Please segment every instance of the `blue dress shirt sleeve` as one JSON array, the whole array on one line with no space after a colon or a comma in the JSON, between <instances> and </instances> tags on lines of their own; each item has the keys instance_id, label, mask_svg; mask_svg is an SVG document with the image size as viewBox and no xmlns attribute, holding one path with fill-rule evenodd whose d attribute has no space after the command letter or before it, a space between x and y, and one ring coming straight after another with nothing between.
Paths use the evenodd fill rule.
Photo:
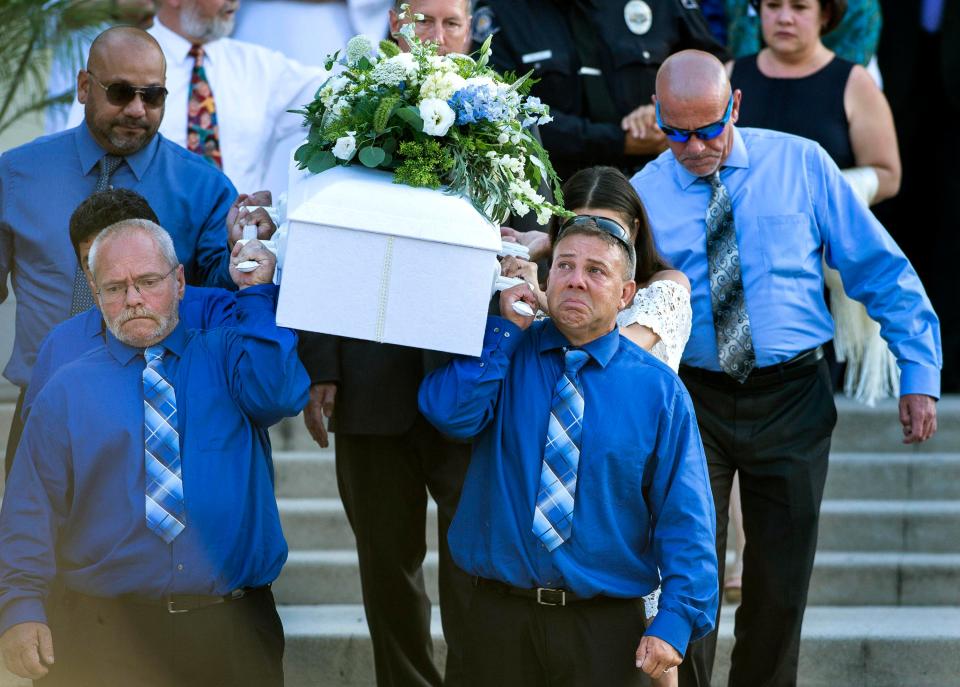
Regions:
<instances>
[{"instance_id":1,"label":"blue dress shirt sleeve","mask_svg":"<svg viewBox=\"0 0 960 687\"><path fill-rule=\"evenodd\" d=\"M669 643L683 656L689 641L698 639L713 630L719 598L717 562L715 550L715 513L704 451L689 396L677 390L670 413L664 415L657 432L656 462L650 486L646 492L652 519L653 541L661 576L661 593L658 612L647 632Z\"/></svg>"},{"instance_id":2,"label":"blue dress shirt sleeve","mask_svg":"<svg viewBox=\"0 0 960 687\"><path fill-rule=\"evenodd\" d=\"M815 146L808 160L808 177L813 197L821 200L813 209L825 243L824 254L827 264L839 271L847 294L864 304L871 317L881 324L881 332L895 356L901 371L901 395L919 393L938 398L940 394L940 373L942 358L939 321L912 265L871 211L860 202L836 165L821 147Z\"/></svg>"},{"instance_id":3,"label":"blue dress shirt sleeve","mask_svg":"<svg viewBox=\"0 0 960 687\"><path fill-rule=\"evenodd\" d=\"M230 254L226 247L228 237L226 227L227 216L237 193L230 181L223 174L214 180L215 187L211 190L216 200L212 205L210 212L204 220L200 230L195 254L197 283L213 287L219 287L232 290L236 288L229 272Z\"/></svg>"},{"instance_id":4,"label":"blue dress shirt sleeve","mask_svg":"<svg viewBox=\"0 0 960 687\"><path fill-rule=\"evenodd\" d=\"M13 249L13 231L9 224L3 219L6 215L4 202L5 194L4 180L6 176L6 170L7 166L4 158L0 157L0 303L5 301L9 293L7 285L8 277L12 269Z\"/></svg>"},{"instance_id":5,"label":"blue dress shirt sleeve","mask_svg":"<svg viewBox=\"0 0 960 687\"><path fill-rule=\"evenodd\" d=\"M294 331L276 326L274 309L277 287L271 284L246 288L237 294L236 312L237 327L225 329L226 359L231 362L229 386L232 397L243 411L260 426L268 427L288 416L298 413L307 404L310 381L297 353L297 337Z\"/></svg>"},{"instance_id":6,"label":"blue dress shirt sleeve","mask_svg":"<svg viewBox=\"0 0 960 687\"><path fill-rule=\"evenodd\" d=\"M46 623L45 602L51 582L56 574L56 552L58 536L70 510L69 450L64 440L64 434L51 419L64 417L63 397L41 396L35 407L37 411L28 419L8 483L7 495L0 510L0 635L15 624L27 622Z\"/></svg>"},{"instance_id":7,"label":"blue dress shirt sleeve","mask_svg":"<svg viewBox=\"0 0 960 687\"><path fill-rule=\"evenodd\" d=\"M487 323L481 356L477 358L464 356L456 358L446 365L430 373L422 382L419 391L419 405L421 413L441 432L453 438L468 439L480 433L494 418L497 399L512 356L523 339L524 330L504 318L490 316Z\"/></svg>"}]
</instances>

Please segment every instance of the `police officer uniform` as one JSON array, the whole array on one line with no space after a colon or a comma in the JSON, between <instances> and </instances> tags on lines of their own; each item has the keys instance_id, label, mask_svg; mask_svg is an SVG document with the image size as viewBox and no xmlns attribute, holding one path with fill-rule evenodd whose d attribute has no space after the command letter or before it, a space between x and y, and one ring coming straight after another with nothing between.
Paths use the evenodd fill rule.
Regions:
<instances>
[{"instance_id":1,"label":"police officer uniform","mask_svg":"<svg viewBox=\"0 0 960 687\"><path fill-rule=\"evenodd\" d=\"M641 105L651 103L657 70L670 53L692 48L708 51L724 60L729 58L724 48L714 40L695 0L479 0L473 14L473 39L478 44L493 34L491 66L499 71L520 74L533 70L533 77L538 79L531 92L551 107L552 123L541 128L542 139L559 176L565 180L578 169L597 164L616 165L629 175L649 158L624 155L625 134L620 125L622 118Z\"/></svg>"}]
</instances>

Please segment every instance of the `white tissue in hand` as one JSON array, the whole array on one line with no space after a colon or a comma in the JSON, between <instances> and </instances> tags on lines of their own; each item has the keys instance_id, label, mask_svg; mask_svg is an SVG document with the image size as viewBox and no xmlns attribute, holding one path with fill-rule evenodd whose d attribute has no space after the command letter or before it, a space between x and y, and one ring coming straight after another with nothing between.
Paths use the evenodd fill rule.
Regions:
<instances>
[{"instance_id":1,"label":"white tissue in hand","mask_svg":"<svg viewBox=\"0 0 960 687\"><path fill-rule=\"evenodd\" d=\"M515 301L512 305L512 309L518 314L523 316L530 317L534 316L534 311L526 302L522 301Z\"/></svg>"},{"instance_id":2,"label":"white tissue in hand","mask_svg":"<svg viewBox=\"0 0 960 687\"><path fill-rule=\"evenodd\" d=\"M259 262L251 260L241 262L236 265L236 269L241 272L251 272L255 270L260 266Z\"/></svg>"}]
</instances>

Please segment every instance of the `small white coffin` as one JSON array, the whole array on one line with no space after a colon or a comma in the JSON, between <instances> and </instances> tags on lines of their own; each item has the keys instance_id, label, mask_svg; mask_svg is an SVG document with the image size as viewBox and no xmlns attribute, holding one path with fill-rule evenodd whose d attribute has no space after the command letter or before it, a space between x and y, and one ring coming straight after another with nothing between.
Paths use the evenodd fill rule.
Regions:
<instances>
[{"instance_id":1,"label":"small white coffin","mask_svg":"<svg viewBox=\"0 0 960 687\"><path fill-rule=\"evenodd\" d=\"M479 214L466 199L435 191L392 183L392 174L354 166L336 167L317 175L292 169L287 202L288 228L276 322L281 326L394 344L471 355L480 355L488 306L498 267L496 257L501 245L499 228Z\"/></svg>"}]
</instances>

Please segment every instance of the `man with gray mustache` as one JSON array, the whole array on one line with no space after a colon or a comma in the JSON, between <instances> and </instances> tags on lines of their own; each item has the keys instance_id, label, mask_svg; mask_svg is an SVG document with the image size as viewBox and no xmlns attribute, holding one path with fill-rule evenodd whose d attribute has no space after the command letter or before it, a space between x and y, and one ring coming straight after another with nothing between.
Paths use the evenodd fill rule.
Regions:
<instances>
[{"instance_id":1,"label":"man with gray mustache","mask_svg":"<svg viewBox=\"0 0 960 687\"><path fill-rule=\"evenodd\" d=\"M0 649L9 671L53 687L283 686L283 630L270 589L288 555L275 498L268 428L284 417L295 416L307 402L309 379L297 356L295 332L275 326L274 306L277 288L272 282L276 258L256 240L233 249L230 270L239 287L235 326L190 331L179 319L178 308L185 291L184 271L168 234L152 221L136 219L120 221L103 230L93 242L89 257L97 299L108 330L104 344L59 369L42 389L27 420L0 514ZM252 272L239 272L235 267L246 260L260 263Z\"/></svg>"}]
</instances>

